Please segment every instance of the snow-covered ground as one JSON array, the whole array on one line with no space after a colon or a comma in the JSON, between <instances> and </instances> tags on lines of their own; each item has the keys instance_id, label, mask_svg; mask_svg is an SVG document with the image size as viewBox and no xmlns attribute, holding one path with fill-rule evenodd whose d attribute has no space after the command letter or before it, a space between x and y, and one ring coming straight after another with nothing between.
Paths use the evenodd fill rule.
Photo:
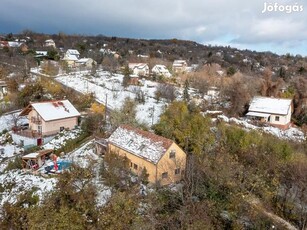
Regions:
<instances>
[{"instance_id":1,"label":"snow-covered ground","mask_svg":"<svg viewBox=\"0 0 307 230\"><path fill-rule=\"evenodd\" d=\"M26 172L22 170L12 170L5 172L0 172L0 189L3 190L0 194L0 209L5 201L12 203L16 202L18 195L28 190L35 189L34 194L39 196L40 199L42 199L46 193L52 191L55 187L57 181L57 177L48 177L48 178ZM93 181L96 186L97 190L97 205L101 206L105 204L111 195L111 189L104 185L99 175L99 165L103 159L98 157L95 153L94 141L90 141L85 144L79 148L64 156L64 160L70 160L82 167L88 167L91 163L94 170L95 175Z\"/></svg>"},{"instance_id":2,"label":"snow-covered ground","mask_svg":"<svg viewBox=\"0 0 307 230\"><path fill-rule=\"evenodd\" d=\"M94 143L95 142L91 141L82 146L76 150L67 155L65 158L77 164L81 167L85 168L89 166L92 160L93 161L97 161L100 159L96 153L95 152L95 148Z\"/></svg>"},{"instance_id":3,"label":"snow-covered ground","mask_svg":"<svg viewBox=\"0 0 307 230\"><path fill-rule=\"evenodd\" d=\"M13 119L14 121L21 111L20 110L12 113L8 113L1 116L0 117L0 132L1 132L6 129L6 130L10 130L14 125ZM28 123L28 119L25 117L20 117L18 120L17 124L20 125L20 124L24 124Z\"/></svg>"},{"instance_id":4,"label":"snow-covered ground","mask_svg":"<svg viewBox=\"0 0 307 230\"><path fill-rule=\"evenodd\" d=\"M56 178L44 178L40 176L35 175L26 173L21 170L12 170L0 175L0 185L6 189L0 194L0 208L6 201L14 204L19 194L28 190L35 189L34 194L38 195L41 200L45 194L55 188L54 187L56 182Z\"/></svg>"},{"instance_id":5,"label":"snow-covered ground","mask_svg":"<svg viewBox=\"0 0 307 230\"><path fill-rule=\"evenodd\" d=\"M98 71L95 77L91 75L86 71L82 71L65 75L59 75L56 80L82 93L94 93L98 102L105 104L107 100L107 106L112 109L119 109L123 104L125 98L129 97L133 99L136 98L137 93L141 91L145 94L145 103L143 104L141 103L137 105L137 121L145 123L149 125L154 124L158 122L160 116L167 104L164 100L157 101L154 97L155 95L156 87L158 83L146 80L142 80L142 86L130 86L125 89L122 85L123 78L124 76L120 74L116 74L112 75L108 72L104 71Z\"/></svg>"},{"instance_id":6,"label":"snow-covered ground","mask_svg":"<svg viewBox=\"0 0 307 230\"><path fill-rule=\"evenodd\" d=\"M270 126L264 127L259 127L251 124L245 119L229 118L224 115L220 115L219 114L218 119L222 120L228 123L234 123L243 127L248 130L257 130L265 132L273 135L281 139L284 139L296 141L302 141L306 140L306 137L302 131L297 128L292 127L286 130L282 130L278 128Z\"/></svg>"},{"instance_id":7,"label":"snow-covered ground","mask_svg":"<svg viewBox=\"0 0 307 230\"><path fill-rule=\"evenodd\" d=\"M70 153L66 156L64 158L68 160L70 160L81 167L85 168L90 166L91 164L95 175L93 181L97 189L97 196L96 203L97 201L97 206L103 206L111 196L111 190L109 187L105 186L99 175L99 171L100 169L99 164L101 164L103 160L103 159L98 156L95 152L95 146L94 141L90 141L85 144L76 150Z\"/></svg>"},{"instance_id":8,"label":"snow-covered ground","mask_svg":"<svg viewBox=\"0 0 307 230\"><path fill-rule=\"evenodd\" d=\"M58 149L60 148L69 140L77 138L81 133L83 131L79 128L71 130L65 130L59 133L49 142L42 146L45 149Z\"/></svg>"},{"instance_id":9,"label":"snow-covered ground","mask_svg":"<svg viewBox=\"0 0 307 230\"><path fill-rule=\"evenodd\" d=\"M2 162L3 160L4 159L12 157L16 154L20 153L23 149L12 143L8 143L4 141L7 137L8 134L3 134L5 135L0 135L0 172L2 172L7 165L8 162ZM15 111L11 113L3 114L5 115L0 116L0 132L2 132L6 130L10 131L14 124L13 120L17 118L20 112L20 109L19 111ZM18 120L17 125L29 123L26 117L19 117Z\"/></svg>"}]
</instances>

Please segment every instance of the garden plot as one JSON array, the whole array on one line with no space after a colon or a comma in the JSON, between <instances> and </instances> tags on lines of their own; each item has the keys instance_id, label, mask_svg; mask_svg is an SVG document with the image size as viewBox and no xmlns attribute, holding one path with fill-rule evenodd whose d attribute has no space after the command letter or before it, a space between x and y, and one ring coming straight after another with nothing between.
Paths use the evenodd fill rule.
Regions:
<instances>
[{"instance_id":1,"label":"garden plot","mask_svg":"<svg viewBox=\"0 0 307 230\"><path fill-rule=\"evenodd\" d=\"M167 102L162 99L158 101L154 98L156 89L158 83L146 80L141 80L142 84L141 86L130 86L125 89L122 85L123 78L124 76L120 74L116 74L112 75L108 72L104 71L97 72L95 77L83 71L84 72L78 72L67 75L59 75L56 80L67 86L72 88L82 93L92 93L96 96L97 101L103 104L107 104L108 109L120 109L122 106L125 98L129 97L133 99L137 98L137 94L143 94L145 99L144 103L137 103L137 113L136 117L139 122L148 124L149 125L157 123L161 114L166 106L167 106Z\"/></svg>"}]
</instances>

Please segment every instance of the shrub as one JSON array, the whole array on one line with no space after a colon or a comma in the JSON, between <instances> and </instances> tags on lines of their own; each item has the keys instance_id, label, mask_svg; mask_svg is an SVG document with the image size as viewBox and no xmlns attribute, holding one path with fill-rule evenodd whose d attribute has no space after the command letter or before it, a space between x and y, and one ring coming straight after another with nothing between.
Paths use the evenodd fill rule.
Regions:
<instances>
[{"instance_id":1,"label":"shrub","mask_svg":"<svg viewBox=\"0 0 307 230\"><path fill-rule=\"evenodd\" d=\"M5 171L8 171L16 169L22 169L22 161L21 157L17 156L18 157L15 157L14 161L9 161L9 162L6 168L5 167Z\"/></svg>"}]
</instances>

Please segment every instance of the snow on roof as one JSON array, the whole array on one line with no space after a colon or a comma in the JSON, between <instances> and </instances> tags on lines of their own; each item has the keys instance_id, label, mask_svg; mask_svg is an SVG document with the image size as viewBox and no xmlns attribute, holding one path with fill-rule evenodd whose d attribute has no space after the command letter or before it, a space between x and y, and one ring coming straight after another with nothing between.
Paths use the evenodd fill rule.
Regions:
<instances>
[{"instance_id":1,"label":"snow on roof","mask_svg":"<svg viewBox=\"0 0 307 230\"><path fill-rule=\"evenodd\" d=\"M170 77L171 75L169 71L166 67L165 65L156 65L152 68L152 72L159 74L166 75L164 76Z\"/></svg>"},{"instance_id":2,"label":"snow on roof","mask_svg":"<svg viewBox=\"0 0 307 230\"><path fill-rule=\"evenodd\" d=\"M271 98L269 97L254 97L252 101L251 102L249 109L249 112L256 112L274 114L287 115L290 107L291 105L292 100L290 99Z\"/></svg>"},{"instance_id":3,"label":"snow on roof","mask_svg":"<svg viewBox=\"0 0 307 230\"><path fill-rule=\"evenodd\" d=\"M132 69L136 69L134 68L141 69L146 68L149 66L145 63L129 63L129 68Z\"/></svg>"},{"instance_id":4,"label":"snow on roof","mask_svg":"<svg viewBox=\"0 0 307 230\"><path fill-rule=\"evenodd\" d=\"M53 43L55 42L51 39L49 39L44 42L46 43Z\"/></svg>"},{"instance_id":5,"label":"snow on roof","mask_svg":"<svg viewBox=\"0 0 307 230\"><path fill-rule=\"evenodd\" d=\"M23 159L28 158L37 158L39 155L39 153L35 152L36 153L31 153L26 155L22 157Z\"/></svg>"},{"instance_id":6,"label":"snow on roof","mask_svg":"<svg viewBox=\"0 0 307 230\"><path fill-rule=\"evenodd\" d=\"M37 112L42 118L43 120L48 121L62 119L73 117L80 116L80 114L71 103L67 100L60 100L58 101L52 101L35 103L31 103L31 105Z\"/></svg>"},{"instance_id":7,"label":"snow on roof","mask_svg":"<svg viewBox=\"0 0 307 230\"><path fill-rule=\"evenodd\" d=\"M266 118L270 117L271 114L264 113L254 112L249 112L245 115L248 116L259 117L263 117Z\"/></svg>"},{"instance_id":8,"label":"snow on roof","mask_svg":"<svg viewBox=\"0 0 307 230\"><path fill-rule=\"evenodd\" d=\"M66 53L70 55L79 55L81 54L77 51L79 50L73 49L68 49Z\"/></svg>"},{"instance_id":9,"label":"snow on roof","mask_svg":"<svg viewBox=\"0 0 307 230\"><path fill-rule=\"evenodd\" d=\"M179 66L186 65L187 64L186 60L174 60L173 65L175 66Z\"/></svg>"},{"instance_id":10,"label":"snow on roof","mask_svg":"<svg viewBox=\"0 0 307 230\"><path fill-rule=\"evenodd\" d=\"M63 60L72 61L77 61L78 59L76 55L74 55L66 54L64 58L63 59Z\"/></svg>"},{"instance_id":11,"label":"snow on roof","mask_svg":"<svg viewBox=\"0 0 307 230\"><path fill-rule=\"evenodd\" d=\"M36 56L34 57L43 57L48 55L48 52L46 51L36 51Z\"/></svg>"},{"instance_id":12,"label":"snow on roof","mask_svg":"<svg viewBox=\"0 0 307 230\"><path fill-rule=\"evenodd\" d=\"M155 164L157 164L160 159L166 152L173 142L172 140L156 135L152 133L131 127L127 125L122 125L115 130L109 138L108 141L118 147Z\"/></svg>"},{"instance_id":13,"label":"snow on roof","mask_svg":"<svg viewBox=\"0 0 307 230\"><path fill-rule=\"evenodd\" d=\"M89 61L91 59L89 58L82 58L76 61L78 63L85 63Z\"/></svg>"},{"instance_id":14,"label":"snow on roof","mask_svg":"<svg viewBox=\"0 0 307 230\"><path fill-rule=\"evenodd\" d=\"M16 47L14 48L20 47L20 46L22 43L14 41L8 41L8 45L11 47Z\"/></svg>"}]
</instances>

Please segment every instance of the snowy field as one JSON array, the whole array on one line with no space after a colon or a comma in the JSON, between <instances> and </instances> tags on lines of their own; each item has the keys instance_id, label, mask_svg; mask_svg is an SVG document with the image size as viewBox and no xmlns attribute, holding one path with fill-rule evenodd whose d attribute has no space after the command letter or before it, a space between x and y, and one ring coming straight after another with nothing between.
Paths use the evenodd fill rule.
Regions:
<instances>
[{"instance_id":1,"label":"snowy field","mask_svg":"<svg viewBox=\"0 0 307 230\"><path fill-rule=\"evenodd\" d=\"M296 141L302 141L306 140L306 138L303 132L297 128L292 127L286 130L282 130L278 128L270 126L264 127L259 127L251 124L246 120L234 118L229 118L224 115L220 115L219 114L218 119L222 120L228 123L234 123L243 127L247 130L256 130L271 134L281 139L291 140Z\"/></svg>"},{"instance_id":2,"label":"snowy field","mask_svg":"<svg viewBox=\"0 0 307 230\"><path fill-rule=\"evenodd\" d=\"M95 77L91 75L86 71L81 72L77 72L66 75L60 75L55 79L65 85L70 87L82 93L94 93L98 102L105 104L107 99L107 106L112 109L119 109L123 104L125 98L129 97L133 99L136 98L137 93L141 91L145 94L145 102L143 105L142 103L137 105L137 120L140 122L145 123L149 125L157 123L162 112L167 105L165 101L161 99L159 102L154 98L156 89L158 83L146 80L142 80L142 86L130 86L125 89L122 85L123 75L117 74L112 75L108 72L104 71L98 71Z\"/></svg>"}]
</instances>

